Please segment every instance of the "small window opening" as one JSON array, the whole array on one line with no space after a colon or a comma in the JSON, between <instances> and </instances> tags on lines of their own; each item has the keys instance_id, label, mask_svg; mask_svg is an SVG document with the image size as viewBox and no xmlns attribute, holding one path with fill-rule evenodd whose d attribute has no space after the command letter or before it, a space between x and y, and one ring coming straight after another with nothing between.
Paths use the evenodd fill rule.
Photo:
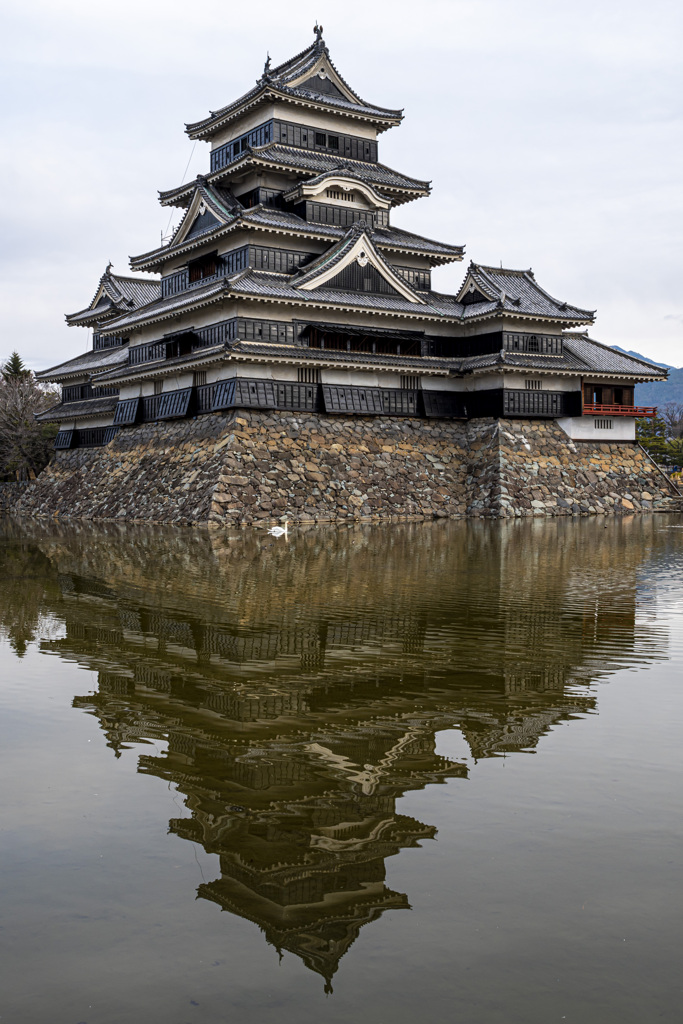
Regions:
<instances>
[{"instance_id":1,"label":"small window opening","mask_svg":"<svg viewBox=\"0 0 683 1024\"><path fill-rule=\"evenodd\" d=\"M525 388L528 390L541 390L541 380L531 379L527 379L525 382Z\"/></svg>"},{"instance_id":2,"label":"small window opening","mask_svg":"<svg viewBox=\"0 0 683 1024\"><path fill-rule=\"evenodd\" d=\"M163 380L154 380L154 394L157 395L161 394L163 390Z\"/></svg>"},{"instance_id":3,"label":"small window opening","mask_svg":"<svg viewBox=\"0 0 683 1024\"><path fill-rule=\"evenodd\" d=\"M309 383L313 384L321 382L321 369L314 367L299 367L297 373L297 378L299 383Z\"/></svg>"},{"instance_id":4,"label":"small window opening","mask_svg":"<svg viewBox=\"0 0 683 1024\"><path fill-rule=\"evenodd\" d=\"M217 255L214 253L197 260L189 264L189 281L193 282L217 275L218 263Z\"/></svg>"},{"instance_id":5,"label":"small window opening","mask_svg":"<svg viewBox=\"0 0 683 1024\"><path fill-rule=\"evenodd\" d=\"M193 376L193 387L202 386L206 384L207 380L207 371L206 370L202 371L194 371Z\"/></svg>"},{"instance_id":6,"label":"small window opening","mask_svg":"<svg viewBox=\"0 0 683 1024\"><path fill-rule=\"evenodd\" d=\"M594 421L595 428L598 429L604 430L613 428L613 421L610 419L597 419L597 417Z\"/></svg>"},{"instance_id":7,"label":"small window opening","mask_svg":"<svg viewBox=\"0 0 683 1024\"><path fill-rule=\"evenodd\" d=\"M419 389L420 383L420 375L400 375L400 389L413 390Z\"/></svg>"},{"instance_id":8,"label":"small window opening","mask_svg":"<svg viewBox=\"0 0 683 1024\"><path fill-rule=\"evenodd\" d=\"M322 146L326 146L326 133L316 132L315 135L315 141L316 145Z\"/></svg>"}]
</instances>

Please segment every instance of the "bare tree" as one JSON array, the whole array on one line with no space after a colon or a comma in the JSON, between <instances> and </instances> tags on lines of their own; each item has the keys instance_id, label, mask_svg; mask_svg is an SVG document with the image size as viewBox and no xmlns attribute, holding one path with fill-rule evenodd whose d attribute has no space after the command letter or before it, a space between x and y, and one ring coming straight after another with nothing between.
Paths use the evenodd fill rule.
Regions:
<instances>
[{"instance_id":1,"label":"bare tree","mask_svg":"<svg viewBox=\"0 0 683 1024\"><path fill-rule=\"evenodd\" d=\"M59 393L54 389L45 389L38 384L30 370L15 374L3 374L0 378L0 478L24 480L33 478L48 462L53 449L53 442L57 428L52 424L46 424L36 421L35 414L41 412L59 402Z\"/></svg>"},{"instance_id":2,"label":"bare tree","mask_svg":"<svg viewBox=\"0 0 683 1024\"><path fill-rule=\"evenodd\" d=\"M667 435L671 438L677 439L683 437L683 403L679 402L670 402L662 407L660 414L666 425Z\"/></svg>"}]
</instances>

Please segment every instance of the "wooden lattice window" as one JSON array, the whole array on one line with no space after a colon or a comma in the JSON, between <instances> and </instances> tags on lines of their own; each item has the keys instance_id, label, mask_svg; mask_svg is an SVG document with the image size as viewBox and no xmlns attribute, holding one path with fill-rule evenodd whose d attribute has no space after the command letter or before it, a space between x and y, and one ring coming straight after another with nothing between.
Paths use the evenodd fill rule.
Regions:
<instances>
[{"instance_id":1,"label":"wooden lattice window","mask_svg":"<svg viewBox=\"0 0 683 1024\"><path fill-rule=\"evenodd\" d=\"M313 384L321 382L321 372L319 368L313 367L299 367L297 373L297 378L299 383L309 383Z\"/></svg>"},{"instance_id":2,"label":"wooden lattice window","mask_svg":"<svg viewBox=\"0 0 683 1024\"><path fill-rule=\"evenodd\" d=\"M216 252L204 257L189 264L189 279L190 283L210 277L215 276L218 270L218 260Z\"/></svg>"},{"instance_id":3,"label":"wooden lattice window","mask_svg":"<svg viewBox=\"0 0 683 1024\"><path fill-rule=\"evenodd\" d=\"M525 379L525 386L526 390L542 390L542 384L541 380L535 379Z\"/></svg>"}]
</instances>

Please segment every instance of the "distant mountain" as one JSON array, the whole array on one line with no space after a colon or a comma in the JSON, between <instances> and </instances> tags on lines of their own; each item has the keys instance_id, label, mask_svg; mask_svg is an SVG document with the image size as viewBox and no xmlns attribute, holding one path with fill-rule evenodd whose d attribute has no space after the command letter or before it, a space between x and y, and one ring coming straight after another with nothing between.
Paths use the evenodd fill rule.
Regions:
<instances>
[{"instance_id":1,"label":"distant mountain","mask_svg":"<svg viewBox=\"0 0 683 1024\"><path fill-rule=\"evenodd\" d=\"M635 405L655 405L661 407L671 402L683 404L683 368L671 368L669 372L669 377L667 381L643 383L635 385Z\"/></svg>"}]
</instances>

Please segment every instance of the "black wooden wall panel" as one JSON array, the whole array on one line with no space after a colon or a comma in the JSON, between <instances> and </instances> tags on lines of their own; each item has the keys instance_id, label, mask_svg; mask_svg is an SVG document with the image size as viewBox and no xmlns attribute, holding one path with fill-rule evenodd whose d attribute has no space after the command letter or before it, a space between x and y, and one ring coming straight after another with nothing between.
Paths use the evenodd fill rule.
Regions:
<instances>
[{"instance_id":1,"label":"black wooden wall panel","mask_svg":"<svg viewBox=\"0 0 683 1024\"><path fill-rule=\"evenodd\" d=\"M114 421L115 426L133 425L137 422L140 410L140 405L141 399L138 397L131 399L119 400L115 410Z\"/></svg>"},{"instance_id":2,"label":"black wooden wall panel","mask_svg":"<svg viewBox=\"0 0 683 1024\"><path fill-rule=\"evenodd\" d=\"M325 412L358 415L392 415L415 416L421 415L420 400L420 392L416 390L373 388L323 384L322 389Z\"/></svg>"}]
</instances>

